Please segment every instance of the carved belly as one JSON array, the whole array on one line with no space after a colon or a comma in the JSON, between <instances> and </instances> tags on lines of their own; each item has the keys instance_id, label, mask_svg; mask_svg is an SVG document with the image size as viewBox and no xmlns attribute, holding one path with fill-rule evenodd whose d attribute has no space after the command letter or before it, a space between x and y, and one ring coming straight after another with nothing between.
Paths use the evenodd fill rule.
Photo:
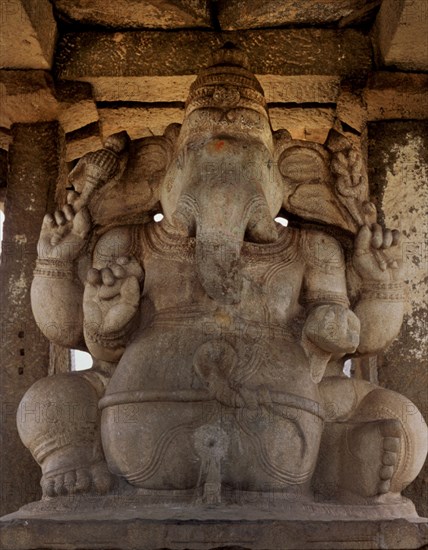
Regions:
<instances>
[{"instance_id":1,"label":"carved belly","mask_svg":"<svg viewBox=\"0 0 428 550\"><path fill-rule=\"evenodd\" d=\"M145 330L126 351L100 404L103 411L103 444L110 469L137 486L153 490L175 489L186 490L208 481L203 476L221 476L222 483L254 490L306 483L311 477L322 428L323 413L320 407L317 386L311 382L305 356L297 343L280 328L258 326L259 330L243 335L224 330L224 334L201 322L173 328L166 317ZM124 456L123 448L133 449ZM217 473L207 474L215 466Z\"/></svg>"}]
</instances>

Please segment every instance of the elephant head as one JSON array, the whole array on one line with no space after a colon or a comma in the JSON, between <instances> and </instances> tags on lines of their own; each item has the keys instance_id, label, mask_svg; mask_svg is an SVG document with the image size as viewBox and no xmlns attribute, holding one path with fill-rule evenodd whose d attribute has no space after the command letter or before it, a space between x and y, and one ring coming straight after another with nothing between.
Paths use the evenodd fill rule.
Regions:
<instances>
[{"instance_id":1,"label":"elephant head","mask_svg":"<svg viewBox=\"0 0 428 550\"><path fill-rule=\"evenodd\" d=\"M242 283L240 256L244 239L259 243L267 243L276 240L278 236L274 218L281 207L283 199L283 180L277 168L276 143L272 133L261 85L247 67L241 51L225 47L215 56L212 66L202 72L191 87L183 123L175 145L175 152L161 187L160 202L168 223L196 239L196 263L200 281L210 297L221 303L239 303Z\"/></svg>"},{"instance_id":2,"label":"elephant head","mask_svg":"<svg viewBox=\"0 0 428 550\"><path fill-rule=\"evenodd\" d=\"M224 304L239 303L242 284L240 257L244 240L260 243L270 243L278 237L274 219L281 207L304 220L333 225L355 234L363 223L369 223L375 215L373 205L368 202L368 188L364 165L360 157L343 135L332 130L325 145L294 140L286 130L272 132L262 87L250 70L244 52L227 45L213 55L213 64L201 72L191 87L182 125L172 124L164 134L131 142L115 177L94 195L92 217L103 228L126 223L146 223L160 205L168 225L196 239L196 265L201 284L212 299Z\"/></svg>"}]
</instances>

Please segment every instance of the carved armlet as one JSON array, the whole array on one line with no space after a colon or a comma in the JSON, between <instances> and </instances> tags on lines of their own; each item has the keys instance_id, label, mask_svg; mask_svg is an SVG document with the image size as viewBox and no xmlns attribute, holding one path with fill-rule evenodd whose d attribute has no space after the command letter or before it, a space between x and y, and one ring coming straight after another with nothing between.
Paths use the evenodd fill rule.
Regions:
<instances>
[{"instance_id":1,"label":"carved armlet","mask_svg":"<svg viewBox=\"0 0 428 550\"><path fill-rule=\"evenodd\" d=\"M37 259L35 268L34 272L34 276L38 276L43 278L66 279L71 280L75 279L75 271L74 262L69 260L51 259Z\"/></svg>"},{"instance_id":2,"label":"carved armlet","mask_svg":"<svg viewBox=\"0 0 428 550\"><path fill-rule=\"evenodd\" d=\"M361 294L362 299L369 300L382 300L394 302L401 302L405 300L404 285L402 282L390 283L392 282L379 282L375 281L373 282L365 282L362 287Z\"/></svg>"}]
</instances>

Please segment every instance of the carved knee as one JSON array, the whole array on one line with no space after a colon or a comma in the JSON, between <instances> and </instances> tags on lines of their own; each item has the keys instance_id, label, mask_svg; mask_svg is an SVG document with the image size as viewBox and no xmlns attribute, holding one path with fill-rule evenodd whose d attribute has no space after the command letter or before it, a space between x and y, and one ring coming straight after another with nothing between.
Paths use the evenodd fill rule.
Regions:
<instances>
[{"instance_id":1,"label":"carved knee","mask_svg":"<svg viewBox=\"0 0 428 550\"><path fill-rule=\"evenodd\" d=\"M427 453L427 426L419 410L410 400L398 393L387 389L377 388L368 394L361 402L352 419L358 422L371 422L384 419L394 419L400 424L400 443L395 471L391 481L391 492L400 492L415 479L422 467Z\"/></svg>"},{"instance_id":2,"label":"carved knee","mask_svg":"<svg viewBox=\"0 0 428 550\"><path fill-rule=\"evenodd\" d=\"M31 452L36 461L41 465L52 455L62 448L73 447L91 448L91 453L97 438L99 423L98 401L99 397L95 388L84 375L77 373L70 373L57 375L38 380L25 394L18 409L17 420L19 434L23 443Z\"/></svg>"}]
</instances>

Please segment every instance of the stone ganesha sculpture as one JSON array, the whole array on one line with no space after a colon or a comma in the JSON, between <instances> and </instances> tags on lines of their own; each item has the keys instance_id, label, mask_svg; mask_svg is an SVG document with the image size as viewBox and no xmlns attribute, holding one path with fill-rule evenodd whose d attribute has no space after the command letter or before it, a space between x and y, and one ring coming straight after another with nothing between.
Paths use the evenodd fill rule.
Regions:
<instances>
[{"instance_id":1,"label":"stone ganesha sculpture","mask_svg":"<svg viewBox=\"0 0 428 550\"><path fill-rule=\"evenodd\" d=\"M169 127L164 136L129 143L123 134L108 138L104 150L84 156L70 176L75 188L63 209L45 217L39 244L39 256L32 288L33 311L39 327L52 339L48 326L59 326L55 340L59 345L90 350L96 365L87 372L54 375L36 382L24 396L17 419L21 438L41 467L43 493L47 497L83 492L106 494L119 482L145 494L175 495L210 503L220 502L226 490L284 492L297 487L302 499L312 500L314 490L323 497L323 486L334 487L334 498L340 502L367 503L398 499L401 490L418 475L426 455L426 426L419 414L405 415L411 402L398 394L363 380L344 377L341 367L344 356L378 353L398 335L403 315L402 265L396 254L399 235L375 223L376 211L368 201L367 177L360 157L341 134L332 131L325 145L292 140L287 131L272 132L262 89L239 51L225 47L192 85L182 126ZM21 413L36 403L56 404L56 422L38 421ZM295 222L284 228L274 221L281 208L294 215ZM348 264L338 235L353 236ZM161 210L165 218L159 223L152 221L153 212ZM326 404L336 405L327 417ZM75 415L64 404L73 403Z\"/></svg>"}]
</instances>

